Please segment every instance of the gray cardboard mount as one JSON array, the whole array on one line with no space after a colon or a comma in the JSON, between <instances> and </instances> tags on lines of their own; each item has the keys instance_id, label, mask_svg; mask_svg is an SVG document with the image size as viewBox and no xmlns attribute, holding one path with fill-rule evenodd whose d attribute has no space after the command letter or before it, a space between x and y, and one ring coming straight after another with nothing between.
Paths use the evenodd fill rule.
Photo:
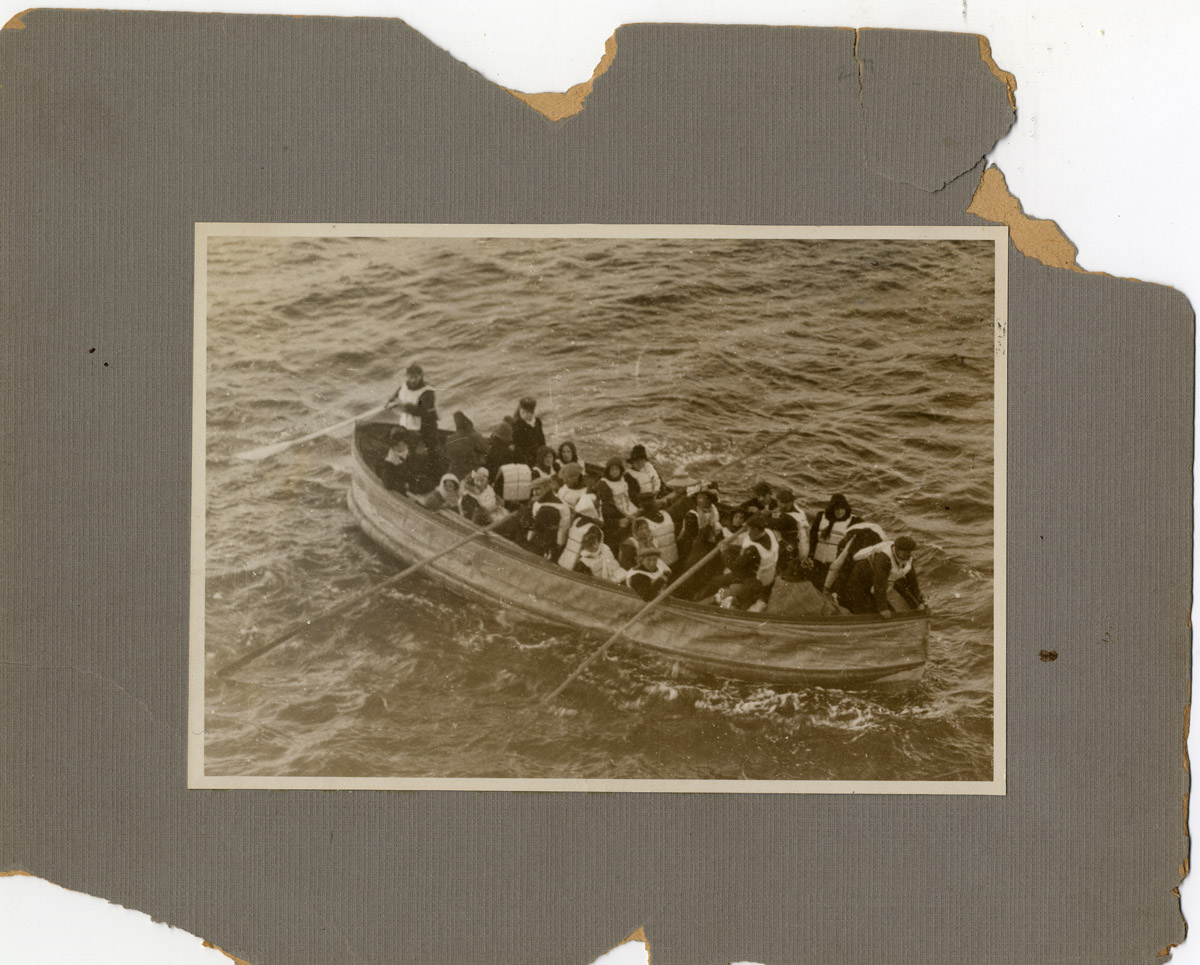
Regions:
<instances>
[{"instance_id":1,"label":"gray cardboard mount","mask_svg":"<svg viewBox=\"0 0 1200 965\"><path fill-rule=\"evenodd\" d=\"M193 224L200 221L965 224L985 153L1013 120L1006 93L971 35L753 27L631 26L617 32L617 55L578 115L553 123L396 21L35 10L0 35L3 277L4 607L0 863L127 905L191 931L256 964L315 962L584 962L643 925L659 962L1146 963L1184 934L1174 889L1185 859L1183 738L1187 700L1193 315L1184 297L1165 287L1047 267L1013 249L1009 287L1008 596L1008 795L1001 797L744 796L204 791L185 790Z\"/></svg>"}]
</instances>

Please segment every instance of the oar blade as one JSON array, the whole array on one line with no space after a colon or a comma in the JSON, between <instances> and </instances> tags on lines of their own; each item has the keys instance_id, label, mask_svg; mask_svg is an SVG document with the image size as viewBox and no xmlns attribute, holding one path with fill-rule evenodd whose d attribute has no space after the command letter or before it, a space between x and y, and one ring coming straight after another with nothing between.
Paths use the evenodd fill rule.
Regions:
<instances>
[{"instance_id":1,"label":"oar blade","mask_svg":"<svg viewBox=\"0 0 1200 965\"><path fill-rule=\"evenodd\" d=\"M280 454L294 444L294 442L289 441L269 445L233 454L235 458L246 461L259 461Z\"/></svg>"}]
</instances>

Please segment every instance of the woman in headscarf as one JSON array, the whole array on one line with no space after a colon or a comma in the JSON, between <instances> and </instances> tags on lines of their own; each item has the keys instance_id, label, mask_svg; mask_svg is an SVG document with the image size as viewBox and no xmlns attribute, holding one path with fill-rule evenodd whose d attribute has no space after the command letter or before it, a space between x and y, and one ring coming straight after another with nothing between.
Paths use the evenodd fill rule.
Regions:
<instances>
[{"instance_id":1,"label":"woman in headscarf","mask_svg":"<svg viewBox=\"0 0 1200 965\"><path fill-rule=\"evenodd\" d=\"M451 473L447 473L442 476L438 486L426 499L425 504L431 510L443 509L458 512L461 495L458 477Z\"/></svg>"},{"instance_id":2,"label":"woman in headscarf","mask_svg":"<svg viewBox=\"0 0 1200 965\"><path fill-rule=\"evenodd\" d=\"M817 586L823 586L831 565L837 558L841 541L845 538L848 529L860 521L859 517L852 515L851 505L843 494L837 493L832 496L826 508L815 516L809 532L809 554L815 565L815 571L810 577Z\"/></svg>"}]
</instances>

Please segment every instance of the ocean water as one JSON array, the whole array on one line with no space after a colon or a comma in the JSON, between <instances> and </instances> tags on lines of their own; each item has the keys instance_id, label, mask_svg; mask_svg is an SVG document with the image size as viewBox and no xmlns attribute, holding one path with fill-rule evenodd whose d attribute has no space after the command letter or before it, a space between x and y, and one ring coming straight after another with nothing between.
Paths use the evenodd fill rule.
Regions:
<instances>
[{"instance_id":1,"label":"ocean water","mask_svg":"<svg viewBox=\"0 0 1200 965\"><path fill-rule=\"evenodd\" d=\"M892 780L988 780L993 766L993 244L976 241L280 238L213 238L208 251L205 760L208 774L269 776ZM571 438L590 462L644 443L662 472L722 473L722 490L746 489L761 476L790 482L811 519L835 491L847 494L856 513L918 539L917 568L933 613L928 664L922 684L904 695L750 684L704 676L658 657L615 646L548 708L537 705L602 638L468 603L424 577L415 576L223 678L215 670L287 627L389 577L400 565L359 531L344 502L351 468L349 436L323 437L260 463L234 459L237 451L301 435L378 405L395 389L409 361L420 361L438 394L443 427L462 408L485 434L526 394L537 397L550 444ZM743 462L737 458L788 427L798 430L789 440Z\"/></svg>"}]
</instances>

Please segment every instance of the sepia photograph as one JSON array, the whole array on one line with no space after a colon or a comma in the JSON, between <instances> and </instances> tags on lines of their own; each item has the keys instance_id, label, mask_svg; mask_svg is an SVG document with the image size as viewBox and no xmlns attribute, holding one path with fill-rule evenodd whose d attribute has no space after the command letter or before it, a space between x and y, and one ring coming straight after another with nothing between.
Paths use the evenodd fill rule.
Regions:
<instances>
[{"instance_id":1,"label":"sepia photograph","mask_svg":"<svg viewBox=\"0 0 1200 965\"><path fill-rule=\"evenodd\" d=\"M1007 232L1004 228L197 224L196 245L189 787L1004 794L1004 515Z\"/></svg>"}]
</instances>

